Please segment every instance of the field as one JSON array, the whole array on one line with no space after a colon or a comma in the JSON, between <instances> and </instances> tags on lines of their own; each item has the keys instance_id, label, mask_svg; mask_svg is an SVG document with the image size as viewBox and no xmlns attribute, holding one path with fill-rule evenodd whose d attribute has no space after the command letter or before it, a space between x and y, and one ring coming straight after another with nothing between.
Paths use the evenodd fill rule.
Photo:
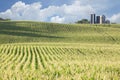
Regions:
<instances>
[{"instance_id":1,"label":"field","mask_svg":"<svg viewBox=\"0 0 120 80\"><path fill-rule=\"evenodd\" d=\"M40 22L18 21L12 21L10 22L0 22L0 80L120 80L120 25L116 24L108 25L101 25L79 24L62 24L48 23Z\"/></svg>"}]
</instances>

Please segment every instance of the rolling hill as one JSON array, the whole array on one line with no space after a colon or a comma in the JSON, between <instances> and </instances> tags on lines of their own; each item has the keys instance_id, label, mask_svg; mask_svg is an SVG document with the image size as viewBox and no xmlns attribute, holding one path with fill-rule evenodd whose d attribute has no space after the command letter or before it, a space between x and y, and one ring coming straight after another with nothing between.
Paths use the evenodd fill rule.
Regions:
<instances>
[{"instance_id":1,"label":"rolling hill","mask_svg":"<svg viewBox=\"0 0 120 80\"><path fill-rule=\"evenodd\" d=\"M114 43L118 44L120 40L120 29L119 25L98 25L82 24L63 24L49 23L39 22L21 21L15 21L9 22L10 21L6 22L0 22L0 42L1 44L6 43L21 43L38 42L56 42L78 43L80 42L85 43Z\"/></svg>"},{"instance_id":2,"label":"rolling hill","mask_svg":"<svg viewBox=\"0 0 120 80\"><path fill-rule=\"evenodd\" d=\"M120 80L120 44L120 25L116 24L106 25L101 25L79 24L65 24L49 23L41 22L21 21L4 21L0 22L0 80Z\"/></svg>"}]
</instances>

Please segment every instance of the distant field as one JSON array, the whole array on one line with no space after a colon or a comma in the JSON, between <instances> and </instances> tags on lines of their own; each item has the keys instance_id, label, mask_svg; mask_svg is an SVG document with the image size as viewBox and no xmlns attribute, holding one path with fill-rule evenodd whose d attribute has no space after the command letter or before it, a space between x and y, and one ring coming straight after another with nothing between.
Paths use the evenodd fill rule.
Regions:
<instances>
[{"instance_id":1,"label":"distant field","mask_svg":"<svg viewBox=\"0 0 120 80\"><path fill-rule=\"evenodd\" d=\"M21 43L38 42L62 42L79 43L114 43L116 44L120 43L120 25L97 25L83 24L79 25L75 24L58 24L52 23L34 22L28 22L22 21L16 22L18 21L15 21L11 22L0 22L0 42L1 44L6 43Z\"/></svg>"},{"instance_id":2,"label":"distant field","mask_svg":"<svg viewBox=\"0 0 120 80\"><path fill-rule=\"evenodd\" d=\"M100 25L80 24L82 25L76 24L60 24L50 23L36 22L15 21L11 22L0 22L0 80L120 80L120 25L116 24L117 25Z\"/></svg>"}]
</instances>

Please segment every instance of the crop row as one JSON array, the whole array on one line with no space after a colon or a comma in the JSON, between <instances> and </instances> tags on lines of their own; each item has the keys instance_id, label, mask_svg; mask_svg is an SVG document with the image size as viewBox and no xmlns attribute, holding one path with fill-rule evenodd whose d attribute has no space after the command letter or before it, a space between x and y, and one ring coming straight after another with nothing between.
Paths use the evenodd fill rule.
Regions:
<instances>
[{"instance_id":1,"label":"crop row","mask_svg":"<svg viewBox=\"0 0 120 80\"><path fill-rule=\"evenodd\" d=\"M33 46L10 46L6 45L8 46L1 46L0 51L0 60L1 58L0 63L1 63L0 66L1 69L14 69L12 70L17 69L17 70L32 69L44 69L49 66L49 63L54 62L60 61L63 60L68 57L76 54L76 53L77 49L59 48L53 47L49 47ZM80 52L78 48L78 52L77 53L84 54Z\"/></svg>"},{"instance_id":2,"label":"crop row","mask_svg":"<svg viewBox=\"0 0 120 80\"><path fill-rule=\"evenodd\" d=\"M33 79L37 80L41 79L44 80L48 79L50 80L57 79L61 80L66 79L66 80L75 79L83 80L87 79L107 80L115 79L118 80L120 79L120 68L119 70L120 62L120 50L119 46L115 48L116 47L101 47L103 46L95 47L74 47L75 45L72 47L58 46L54 46L46 45L46 46L26 44L27 45L1 45L0 48L0 80L27 80L33 80Z\"/></svg>"}]
</instances>

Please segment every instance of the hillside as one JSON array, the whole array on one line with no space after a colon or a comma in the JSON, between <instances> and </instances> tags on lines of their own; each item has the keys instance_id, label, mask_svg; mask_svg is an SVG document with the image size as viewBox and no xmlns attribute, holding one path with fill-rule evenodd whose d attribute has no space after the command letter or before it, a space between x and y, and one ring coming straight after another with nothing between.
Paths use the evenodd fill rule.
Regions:
<instances>
[{"instance_id":1,"label":"hillside","mask_svg":"<svg viewBox=\"0 0 120 80\"><path fill-rule=\"evenodd\" d=\"M101 25L79 24L65 24L47 23L41 22L19 21L14 21L10 22L0 22L0 80L120 80L120 29L120 25L116 24L112 25Z\"/></svg>"},{"instance_id":2,"label":"hillside","mask_svg":"<svg viewBox=\"0 0 120 80\"><path fill-rule=\"evenodd\" d=\"M120 25L97 25L83 24L63 24L49 23L39 22L21 21L13 21L9 22L10 21L6 22L0 22L0 44L11 43L23 43L36 42L34 43L41 42L52 42L75 43L114 43L119 44L120 42Z\"/></svg>"}]
</instances>

